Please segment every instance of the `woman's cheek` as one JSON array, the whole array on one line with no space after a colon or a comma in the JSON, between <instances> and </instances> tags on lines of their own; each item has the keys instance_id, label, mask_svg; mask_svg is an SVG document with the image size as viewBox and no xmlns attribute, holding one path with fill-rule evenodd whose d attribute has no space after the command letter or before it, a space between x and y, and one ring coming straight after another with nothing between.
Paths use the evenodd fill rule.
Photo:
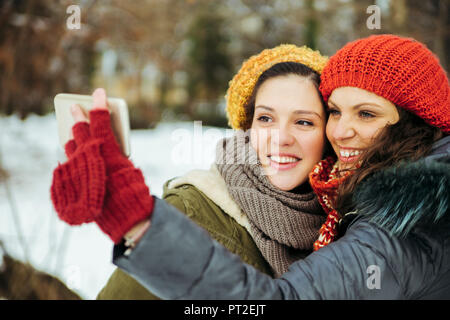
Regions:
<instances>
[{"instance_id":1,"label":"woman's cheek","mask_svg":"<svg viewBox=\"0 0 450 320\"><path fill-rule=\"evenodd\" d=\"M323 131L317 133L311 137L310 138L307 142L308 144L309 145L305 146L304 150L309 150L308 154L306 154L310 159L312 163L316 163L320 161L322 158L325 146L325 130L321 130Z\"/></svg>"},{"instance_id":2,"label":"woman's cheek","mask_svg":"<svg viewBox=\"0 0 450 320\"><path fill-rule=\"evenodd\" d=\"M257 129L250 129L250 143L254 150L259 151L258 140L258 134Z\"/></svg>"},{"instance_id":3,"label":"woman's cheek","mask_svg":"<svg viewBox=\"0 0 450 320\"><path fill-rule=\"evenodd\" d=\"M333 120L330 118L326 126L326 137L324 137L324 139L327 138L330 142L333 148L334 151L335 149L335 141L333 136L334 126L335 128Z\"/></svg>"},{"instance_id":4,"label":"woman's cheek","mask_svg":"<svg viewBox=\"0 0 450 320\"><path fill-rule=\"evenodd\" d=\"M266 130L262 129L251 129L250 136L250 143L253 148L256 152L258 156L258 158L263 165L266 165L265 161L266 159L268 144L268 136Z\"/></svg>"},{"instance_id":5,"label":"woman's cheek","mask_svg":"<svg viewBox=\"0 0 450 320\"><path fill-rule=\"evenodd\" d=\"M259 161L264 165L263 160L264 162L265 157L263 156L265 152L264 147L264 145L261 140L261 130L255 129L250 129L250 144L255 151L258 156Z\"/></svg>"}]
</instances>

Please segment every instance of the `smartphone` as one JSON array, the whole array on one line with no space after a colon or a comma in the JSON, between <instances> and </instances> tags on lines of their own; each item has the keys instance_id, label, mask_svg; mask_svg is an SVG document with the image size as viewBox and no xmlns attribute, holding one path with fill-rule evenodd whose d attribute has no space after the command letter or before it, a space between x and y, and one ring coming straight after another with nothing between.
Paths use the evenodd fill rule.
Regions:
<instances>
[{"instance_id":1,"label":"smartphone","mask_svg":"<svg viewBox=\"0 0 450 320\"><path fill-rule=\"evenodd\" d=\"M85 95L61 93L55 96L54 101L55 112L58 125L59 140L63 150L66 143L73 138L72 129L75 122L70 111L71 106L75 104L79 104L87 116L93 105L93 97L90 95ZM129 157L131 152L130 149L129 138L130 130L128 108L125 100L120 98L107 98L109 113L110 111L111 125L116 138L121 148L122 153L127 157Z\"/></svg>"}]
</instances>

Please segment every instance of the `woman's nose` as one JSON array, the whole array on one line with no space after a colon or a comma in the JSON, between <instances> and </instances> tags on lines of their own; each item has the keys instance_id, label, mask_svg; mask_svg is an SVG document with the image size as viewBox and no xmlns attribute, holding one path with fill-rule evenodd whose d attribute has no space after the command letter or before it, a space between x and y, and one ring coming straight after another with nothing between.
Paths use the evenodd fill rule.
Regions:
<instances>
[{"instance_id":1,"label":"woman's nose","mask_svg":"<svg viewBox=\"0 0 450 320\"><path fill-rule=\"evenodd\" d=\"M288 128L285 128L281 127L273 130L276 131L271 134L272 138L272 142L276 142L274 143L281 146L285 146L292 145L295 141L295 139L291 132L290 132Z\"/></svg>"},{"instance_id":2,"label":"woman's nose","mask_svg":"<svg viewBox=\"0 0 450 320\"><path fill-rule=\"evenodd\" d=\"M354 127L351 122L345 119L341 118L336 122L332 131L333 138L336 140L342 140L351 138L355 135L355 131Z\"/></svg>"}]
</instances>

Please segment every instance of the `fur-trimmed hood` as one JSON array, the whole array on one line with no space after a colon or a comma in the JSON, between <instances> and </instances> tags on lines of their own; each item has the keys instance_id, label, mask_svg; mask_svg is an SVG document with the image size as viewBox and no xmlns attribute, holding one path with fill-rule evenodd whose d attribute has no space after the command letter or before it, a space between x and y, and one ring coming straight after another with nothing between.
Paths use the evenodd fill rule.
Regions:
<instances>
[{"instance_id":1,"label":"fur-trimmed hood","mask_svg":"<svg viewBox=\"0 0 450 320\"><path fill-rule=\"evenodd\" d=\"M416 228L432 230L446 230L450 235L450 135L436 142L430 156L415 162L406 163L378 172L361 184L354 194L354 200L356 212L359 217L366 217L372 222L389 231L392 235L403 238Z\"/></svg>"}]
</instances>

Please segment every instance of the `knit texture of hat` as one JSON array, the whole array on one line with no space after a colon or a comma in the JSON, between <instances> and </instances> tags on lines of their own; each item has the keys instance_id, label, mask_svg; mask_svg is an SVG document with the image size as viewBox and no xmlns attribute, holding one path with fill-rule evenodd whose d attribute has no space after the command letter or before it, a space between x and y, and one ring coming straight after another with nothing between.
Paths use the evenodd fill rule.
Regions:
<instances>
[{"instance_id":1,"label":"knit texture of hat","mask_svg":"<svg viewBox=\"0 0 450 320\"><path fill-rule=\"evenodd\" d=\"M242 129L246 122L246 113L244 107L250 98L260 75L274 65L283 62L295 62L303 64L320 74L328 61L328 57L321 55L319 51L315 51L305 46L300 47L290 44L283 44L271 49L265 49L260 53L251 57L243 63L242 67L229 83L229 87L226 96L227 107L226 108L229 124L234 129Z\"/></svg>"},{"instance_id":2,"label":"knit texture of hat","mask_svg":"<svg viewBox=\"0 0 450 320\"><path fill-rule=\"evenodd\" d=\"M447 74L440 64L438 58L423 44L413 39L390 35L374 35L367 38L357 40L349 43L332 56L321 74L320 90L324 100L326 102L334 89L341 87L357 87L374 93L415 114L431 125L439 128L446 133L450 133L450 89Z\"/></svg>"}]
</instances>

